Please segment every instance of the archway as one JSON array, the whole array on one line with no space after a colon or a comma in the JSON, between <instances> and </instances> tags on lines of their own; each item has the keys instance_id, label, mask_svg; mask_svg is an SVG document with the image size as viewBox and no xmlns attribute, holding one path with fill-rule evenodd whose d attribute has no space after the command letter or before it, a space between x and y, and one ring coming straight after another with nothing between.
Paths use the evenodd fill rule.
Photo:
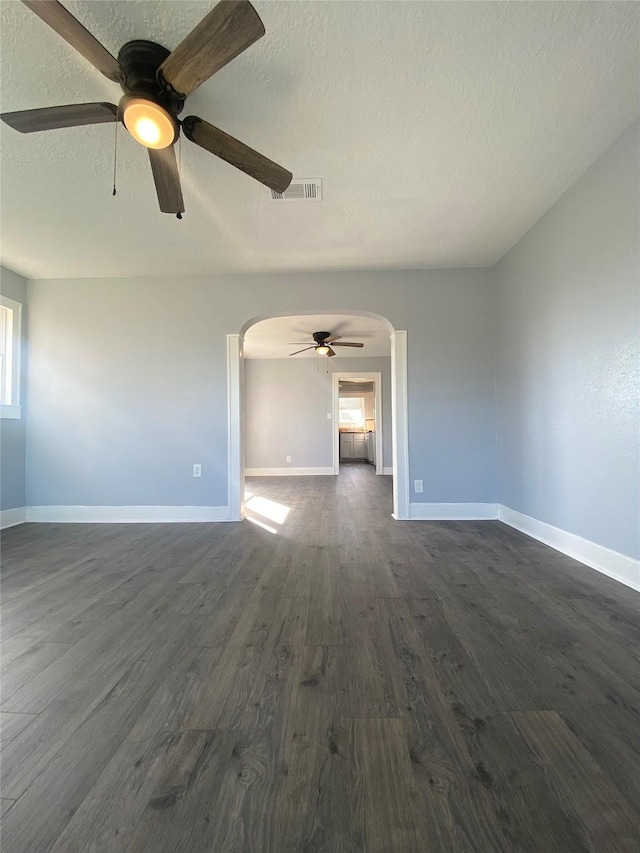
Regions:
<instances>
[{"instance_id":1,"label":"archway","mask_svg":"<svg viewBox=\"0 0 640 853\"><path fill-rule=\"evenodd\" d=\"M367 317L378 320L385 324L389 332L391 356L392 461L393 467L393 517L399 520L410 519L408 440L407 352L407 333L403 330L395 330L390 322L383 316L365 311L329 309L321 312L311 311L307 316L312 317L319 314L342 314ZM259 322L278 317L299 315L299 312L280 312L250 318L237 333L227 334L228 468L228 503L230 520L241 520L244 516L245 449L244 444L244 336L249 328Z\"/></svg>"}]
</instances>

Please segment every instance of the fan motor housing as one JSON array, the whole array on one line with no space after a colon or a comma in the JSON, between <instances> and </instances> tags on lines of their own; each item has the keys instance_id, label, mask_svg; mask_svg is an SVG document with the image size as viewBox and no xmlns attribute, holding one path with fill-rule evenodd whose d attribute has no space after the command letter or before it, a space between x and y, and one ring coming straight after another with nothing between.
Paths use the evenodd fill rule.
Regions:
<instances>
[{"instance_id":1,"label":"fan motor housing","mask_svg":"<svg viewBox=\"0 0 640 853\"><path fill-rule=\"evenodd\" d=\"M158 71L160 66L169 55L170 51L162 45L146 40L133 40L123 45L118 54L117 59L124 73L122 88L126 95L138 97L145 97L157 103L173 115L176 116L183 110L185 97L174 90L164 81Z\"/></svg>"},{"instance_id":2,"label":"fan motor housing","mask_svg":"<svg viewBox=\"0 0 640 853\"><path fill-rule=\"evenodd\" d=\"M313 333L313 338L316 343L321 344L327 338L331 336L331 332L320 331Z\"/></svg>"}]
</instances>

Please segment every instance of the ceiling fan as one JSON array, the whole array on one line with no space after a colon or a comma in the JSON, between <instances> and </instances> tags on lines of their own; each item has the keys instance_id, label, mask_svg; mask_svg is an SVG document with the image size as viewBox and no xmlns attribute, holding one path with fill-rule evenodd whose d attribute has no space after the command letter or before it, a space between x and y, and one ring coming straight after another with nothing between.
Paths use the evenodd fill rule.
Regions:
<instances>
[{"instance_id":1,"label":"ceiling fan","mask_svg":"<svg viewBox=\"0 0 640 853\"><path fill-rule=\"evenodd\" d=\"M365 344L357 342L342 341L341 337L326 331L320 331L312 333L314 343L302 349L290 354L290 357L309 350L315 349L317 355L326 355L328 358L337 355L333 349L332 346L341 347L341 346L362 348ZM297 345L308 342L294 342L287 345Z\"/></svg>"},{"instance_id":2,"label":"ceiling fan","mask_svg":"<svg viewBox=\"0 0 640 853\"><path fill-rule=\"evenodd\" d=\"M179 117L187 97L200 85L266 33L261 20L249 0L221 0L182 41L173 51L148 40L134 40L123 45L116 59L58 0L21 0L27 6L106 77L120 84L124 94L118 105L103 102L57 106L1 114L0 118L14 129L23 133L94 124L121 121L133 138L147 147L161 212L180 215L185 210L174 147L181 130L191 142L221 158L273 190L282 193L289 185L293 176L289 171L197 116Z\"/></svg>"}]
</instances>

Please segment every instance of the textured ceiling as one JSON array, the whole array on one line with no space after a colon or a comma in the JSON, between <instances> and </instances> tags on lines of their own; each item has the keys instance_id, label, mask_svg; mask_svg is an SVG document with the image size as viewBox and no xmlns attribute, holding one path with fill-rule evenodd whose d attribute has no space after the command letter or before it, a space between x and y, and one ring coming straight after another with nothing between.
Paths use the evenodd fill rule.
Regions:
<instances>
[{"instance_id":1,"label":"textured ceiling","mask_svg":"<svg viewBox=\"0 0 640 853\"><path fill-rule=\"evenodd\" d=\"M258 322L247 330L244 337L244 358L254 359L261 358L286 358L304 346L288 346L288 342L309 341L309 345L313 344L312 334L316 331L329 331L333 334L338 334L346 341L363 342L364 348L336 348L337 357L361 357L390 356L390 329L383 322L369 317L333 314L322 315L282 316ZM298 354L294 358L317 358L314 350Z\"/></svg>"},{"instance_id":2,"label":"textured ceiling","mask_svg":"<svg viewBox=\"0 0 640 853\"><path fill-rule=\"evenodd\" d=\"M293 171L295 177L323 178L323 199L319 204L272 203L267 189L184 140L181 154L186 212L183 222L159 213L146 152L123 131L118 136L118 194L112 199L113 129L107 125L23 135L2 126L2 262L29 277L169 275L247 272L493 265L632 121L638 110L638 3L612 2L255 2L268 34L190 96L185 114L197 113ZM120 87L107 81L17 0L0 2L2 107L6 111L57 104L119 98ZM65 4L114 54L127 39L147 37L173 48L214 3L65 0Z\"/></svg>"}]
</instances>

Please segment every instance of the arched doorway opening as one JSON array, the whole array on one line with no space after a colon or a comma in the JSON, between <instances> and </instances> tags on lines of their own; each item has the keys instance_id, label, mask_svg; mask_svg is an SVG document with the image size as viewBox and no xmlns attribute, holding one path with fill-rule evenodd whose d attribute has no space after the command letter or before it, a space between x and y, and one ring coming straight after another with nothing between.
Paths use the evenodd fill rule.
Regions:
<instances>
[{"instance_id":1,"label":"arched doorway opening","mask_svg":"<svg viewBox=\"0 0 640 853\"><path fill-rule=\"evenodd\" d=\"M390 322L383 316L364 311L344 310L326 310L322 315L348 315L373 319L383 324L388 332L390 347L391 371L391 445L393 488L393 517L397 519L410 519L408 443L407 388L407 335L405 330L395 330ZM250 328L266 320L294 316L290 314L278 313L250 318L237 333L227 334L228 464L228 503L230 520L241 520L244 516L245 446L244 419L245 387L244 338ZM320 312L315 311L305 315L311 323Z\"/></svg>"}]
</instances>

